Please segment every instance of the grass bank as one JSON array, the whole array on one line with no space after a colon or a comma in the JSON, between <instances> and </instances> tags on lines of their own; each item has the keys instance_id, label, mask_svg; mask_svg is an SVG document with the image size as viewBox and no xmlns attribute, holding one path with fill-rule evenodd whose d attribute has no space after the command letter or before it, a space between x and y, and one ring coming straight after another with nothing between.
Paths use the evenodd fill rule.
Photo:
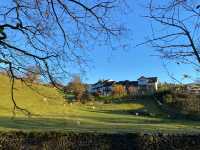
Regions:
<instances>
[{"instance_id":1,"label":"grass bank","mask_svg":"<svg viewBox=\"0 0 200 150\"><path fill-rule=\"evenodd\" d=\"M153 99L142 99L120 100L114 103L109 104L105 104L101 102L91 102L84 104L74 103L69 105L58 92L56 89L41 85L33 85L31 89L26 86L19 81L16 81L15 92L15 97L18 105L27 109L33 114L29 119L20 112L17 112L16 118L12 118L12 103L10 99L10 88L9 79L5 76L0 76L0 131L22 131L26 132L39 131L45 132L46 131L56 131L65 133L71 131L84 133L83 132L113 133L133 133L137 132L148 133L160 132L169 133L200 133L200 122L196 121L182 120L172 119L168 118L166 113L162 112ZM141 111L146 111L154 115L151 116L137 116L136 113Z\"/></svg>"}]
</instances>

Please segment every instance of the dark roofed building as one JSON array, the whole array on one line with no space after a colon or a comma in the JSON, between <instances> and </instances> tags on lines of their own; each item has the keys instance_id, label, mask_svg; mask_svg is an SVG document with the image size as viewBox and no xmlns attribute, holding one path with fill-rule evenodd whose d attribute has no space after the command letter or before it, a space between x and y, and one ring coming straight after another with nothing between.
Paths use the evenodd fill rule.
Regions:
<instances>
[{"instance_id":1,"label":"dark roofed building","mask_svg":"<svg viewBox=\"0 0 200 150\"><path fill-rule=\"evenodd\" d=\"M98 82L90 86L90 90L89 88L90 93L95 93L97 92L103 95L108 95L112 93L112 89L113 83L114 85L116 81L112 80L99 80Z\"/></svg>"},{"instance_id":2,"label":"dark roofed building","mask_svg":"<svg viewBox=\"0 0 200 150\"><path fill-rule=\"evenodd\" d=\"M113 86L117 84L120 85L124 86L125 90L126 90L127 94L135 95L139 90L144 90L152 92L156 91L158 87L158 78L156 77L146 77L142 76L136 81L132 81L128 80L120 81L117 82L113 80L99 80L97 83L90 85L89 89L90 93L95 93L97 92L102 94L103 95L110 95L112 93L113 87Z\"/></svg>"},{"instance_id":3,"label":"dark roofed building","mask_svg":"<svg viewBox=\"0 0 200 150\"><path fill-rule=\"evenodd\" d=\"M118 84L126 86L138 86L138 81L134 81L124 80L126 81L120 81L115 83Z\"/></svg>"},{"instance_id":4,"label":"dark roofed building","mask_svg":"<svg viewBox=\"0 0 200 150\"><path fill-rule=\"evenodd\" d=\"M130 95L134 95L138 93L138 81L134 81L124 80L126 81L122 81L116 82L116 84L123 85L127 94Z\"/></svg>"},{"instance_id":5,"label":"dark roofed building","mask_svg":"<svg viewBox=\"0 0 200 150\"><path fill-rule=\"evenodd\" d=\"M129 82L129 85L132 86L136 86L137 88L138 84L138 81L133 81Z\"/></svg>"},{"instance_id":6,"label":"dark roofed building","mask_svg":"<svg viewBox=\"0 0 200 150\"><path fill-rule=\"evenodd\" d=\"M103 86L109 86L116 82L117 81L111 80L104 80L103 84L105 85Z\"/></svg>"},{"instance_id":7,"label":"dark roofed building","mask_svg":"<svg viewBox=\"0 0 200 150\"><path fill-rule=\"evenodd\" d=\"M158 78L156 77L151 77L147 78L149 81L149 83L154 83L158 81Z\"/></svg>"}]
</instances>

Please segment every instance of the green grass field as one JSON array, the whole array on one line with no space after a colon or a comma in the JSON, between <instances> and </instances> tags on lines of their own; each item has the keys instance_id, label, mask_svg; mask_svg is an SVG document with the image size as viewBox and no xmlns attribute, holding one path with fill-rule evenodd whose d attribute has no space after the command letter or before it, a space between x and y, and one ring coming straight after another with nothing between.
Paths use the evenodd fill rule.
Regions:
<instances>
[{"instance_id":1,"label":"green grass field","mask_svg":"<svg viewBox=\"0 0 200 150\"><path fill-rule=\"evenodd\" d=\"M100 102L90 102L86 104L80 104L76 103L70 104L66 103L62 97L55 88L51 88L40 85L33 85L34 90L29 88L21 83L20 81L16 81L15 92L15 97L18 105L29 110L33 115L29 118L18 111L16 117L12 120L12 103L10 97L10 83L8 77L0 75L0 131L20 130L27 131L58 131L65 132L69 131L88 132L104 132L108 133L125 132L165 132L169 133L178 132L186 132L195 133L200 132L200 122L194 121L168 119L166 114L159 109L153 100L149 99L135 99L127 101L123 100L112 104L104 104ZM133 114L139 110L144 110L154 114L154 117L137 116Z\"/></svg>"}]
</instances>

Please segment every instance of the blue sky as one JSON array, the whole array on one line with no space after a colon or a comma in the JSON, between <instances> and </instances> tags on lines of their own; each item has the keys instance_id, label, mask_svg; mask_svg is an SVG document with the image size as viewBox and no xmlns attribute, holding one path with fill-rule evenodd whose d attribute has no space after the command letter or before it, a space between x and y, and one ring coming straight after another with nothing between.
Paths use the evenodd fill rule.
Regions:
<instances>
[{"instance_id":1,"label":"blue sky","mask_svg":"<svg viewBox=\"0 0 200 150\"><path fill-rule=\"evenodd\" d=\"M145 4L146 0L126 0L129 6L128 13L124 14L121 16L117 13L118 14L113 14L115 18L123 24L128 28L128 33L126 33L126 36L121 37L121 40L127 44L127 47L123 50L122 47L116 47L113 51L107 47L98 46L94 46L94 50L89 52L91 62L88 62L89 67L87 68L87 72L83 78L85 82L89 83L93 83L100 79L112 79L117 81L122 80L136 80L141 76L146 76L148 77L153 76L157 76L161 82L174 82L168 75L166 70L163 66L163 61L159 57L151 56L157 54L153 48L147 45L143 45L139 47L134 46L145 41L145 37L150 36L151 34L150 22L142 16L146 15L147 13L145 9L141 4ZM171 75L175 77L185 83L193 81L189 80L182 80L183 74L188 74L195 78L199 77L200 75L193 71L192 66L186 65L177 65L173 63L166 65ZM71 66L70 69L73 73L77 73L78 67Z\"/></svg>"},{"instance_id":2,"label":"blue sky","mask_svg":"<svg viewBox=\"0 0 200 150\"><path fill-rule=\"evenodd\" d=\"M163 66L163 61L158 57L151 55L157 54L153 48L147 45L143 45L139 47L135 47L135 45L144 41L147 36L151 35L150 22L141 16L146 15L146 11L142 6L142 0L136 2L136 1L129 0L128 3L130 7L129 11L130 12L120 19L126 26L130 30L128 34L128 38L126 37L122 38L122 40L127 41L128 46L123 50L119 47L113 51L111 50L98 47L91 53L92 62L88 71L86 75L85 81L89 83L93 83L100 79L111 79L119 81L120 80L135 80L141 76L158 76L161 82L174 82L168 75L166 70ZM177 78L177 79L182 81L183 83L192 82L190 79L186 79L182 80L183 74L188 74L194 78L196 78L200 75L193 71L192 66L186 65L177 65L173 63L169 64L164 61L164 63L167 63L167 67L170 74Z\"/></svg>"}]
</instances>

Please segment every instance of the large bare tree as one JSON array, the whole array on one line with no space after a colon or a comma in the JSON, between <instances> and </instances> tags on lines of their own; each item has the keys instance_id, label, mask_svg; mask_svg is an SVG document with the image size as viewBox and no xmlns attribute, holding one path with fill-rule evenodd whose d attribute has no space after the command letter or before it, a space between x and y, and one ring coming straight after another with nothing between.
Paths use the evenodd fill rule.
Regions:
<instances>
[{"instance_id":1,"label":"large bare tree","mask_svg":"<svg viewBox=\"0 0 200 150\"><path fill-rule=\"evenodd\" d=\"M111 44L115 38L117 39L121 33L122 27L119 23L117 18L115 19L117 13L117 9L122 5L121 0L1 0L0 3L0 68L8 71L11 79L11 95L14 106L14 110L19 109L28 114L27 110L19 107L15 101L14 96L14 87L15 79L19 79L23 80L22 76L29 71L30 66L36 66L38 67L43 78L55 85L59 75L69 74L68 66L73 63L79 65L85 64L85 53L91 46L98 42L103 42L103 44Z\"/></svg>"},{"instance_id":2,"label":"large bare tree","mask_svg":"<svg viewBox=\"0 0 200 150\"><path fill-rule=\"evenodd\" d=\"M168 0L164 1L150 0L147 7L148 11L148 16L144 16L151 21L152 25L152 35L145 43L151 44L159 53L160 57L167 60L174 61L178 64L192 64L196 71L200 71L200 13L200 1L196 0Z\"/></svg>"}]
</instances>

